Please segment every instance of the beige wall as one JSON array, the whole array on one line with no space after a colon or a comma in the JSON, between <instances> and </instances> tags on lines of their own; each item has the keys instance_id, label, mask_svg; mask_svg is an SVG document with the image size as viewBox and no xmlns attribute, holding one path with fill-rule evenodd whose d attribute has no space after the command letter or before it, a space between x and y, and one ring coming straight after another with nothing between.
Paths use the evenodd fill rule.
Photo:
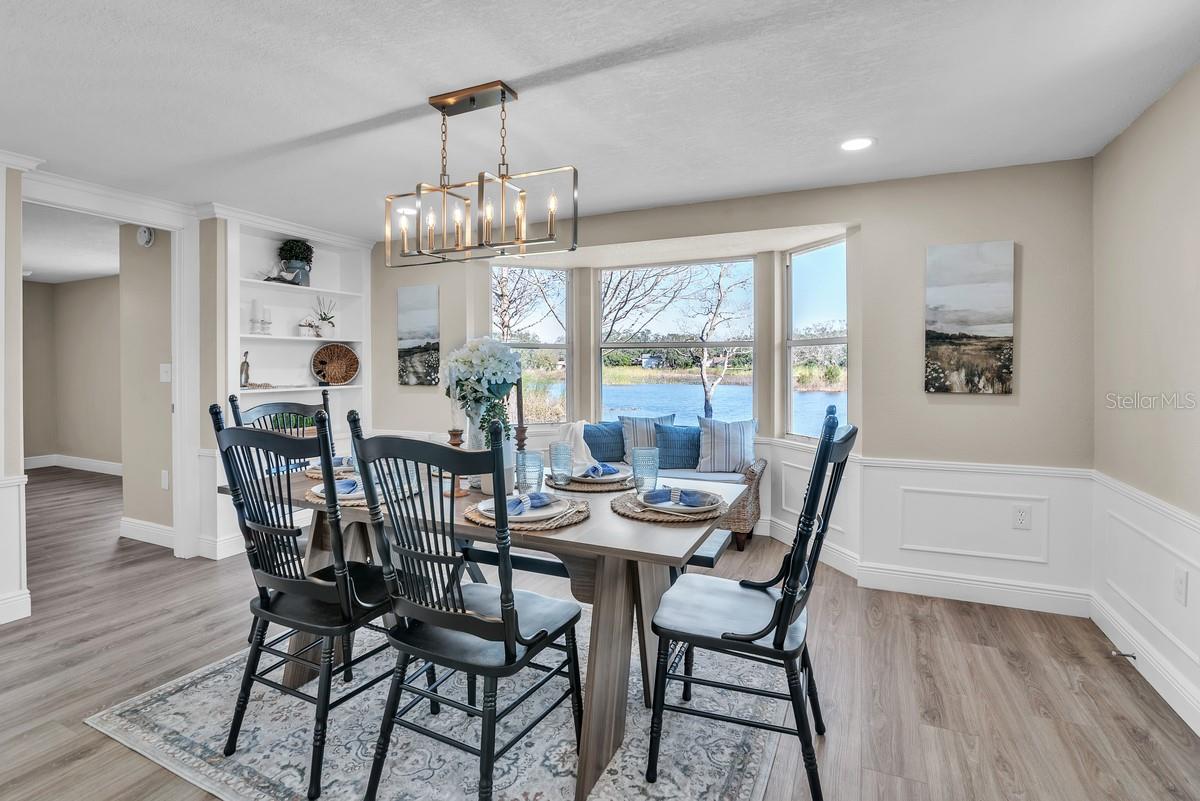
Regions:
<instances>
[{"instance_id":1,"label":"beige wall","mask_svg":"<svg viewBox=\"0 0 1200 801\"><path fill-rule=\"evenodd\" d=\"M26 457L53 454L57 453L57 396L55 363L55 325L54 285L25 281L23 285L23 345L24 453Z\"/></svg>"},{"instance_id":2,"label":"beige wall","mask_svg":"<svg viewBox=\"0 0 1200 801\"><path fill-rule=\"evenodd\" d=\"M126 517L172 526L172 494L161 488L161 471L171 469L171 385L159 381L159 365L171 363L171 233L156 230L153 246L144 249L136 241L137 225L122 225L120 231L120 325L122 396L121 411L124 513Z\"/></svg>"},{"instance_id":3,"label":"beige wall","mask_svg":"<svg viewBox=\"0 0 1200 801\"><path fill-rule=\"evenodd\" d=\"M121 407L120 280L117 275L102 278L58 284L54 287L56 420L57 424L56 453L118 463L122 462L122 427L117 412Z\"/></svg>"},{"instance_id":4,"label":"beige wall","mask_svg":"<svg viewBox=\"0 0 1200 801\"><path fill-rule=\"evenodd\" d=\"M0 278L4 283L3 300L4 304L3 331L4 340L3 383L4 404L3 475L14 476L23 474L22 327L22 289L21 250L22 206L21 171L5 168L3 190L5 195L2 245L4 249L4 271Z\"/></svg>"},{"instance_id":5,"label":"beige wall","mask_svg":"<svg viewBox=\"0 0 1200 801\"><path fill-rule=\"evenodd\" d=\"M1163 393L1191 393L1200 400L1200 200L1200 68L1195 68L1096 157L1094 208L1095 293L1095 465L1100 471L1194 513L1200 513L1197 489L1200 484L1200 409L1110 408L1109 393L1158 397Z\"/></svg>"},{"instance_id":6,"label":"beige wall","mask_svg":"<svg viewBox=\"0 0 1200 801\"><path fill-rule=\"evenodd\" d=\"M383 266L383 245L378 243L372 252L371 320L374 374L373 381L373 421L367 421L374 429L403 429L445 432L450 426L450 406L442 386L399 386L397 379L396 342L396 308L397 290L407 286L438 284L441 340L441 357L443 364L449 352L460 346L469 338L486 334L490 326L488 298L487 266L476 262L430 266L391 268Z\"/></svg>"},{"instance_id":7,"label":"beige wall","mask_svg":"<svg viewBox=\"0 0 1200 801\"><path fill-rule=\"evenodd\" d=\"M882 457L1086 467L1092 464L1091 160L1078 160L621 213L584 219L580 225L582 246L839 222L850 226L848 257L851 334L851 414L862 428L863 454ZM1013 238L1017 243L1015 395L1009 396L930 396L923 392L923 296L925 257L927 245ZM381 427L441 429L442 425L424 425L424 419L446 415L439 393L399 392L389 371L395 359L389 350L394 314L394 287L402 282L442 281L462 292L463 270L480 269L469 265L386 270L375 259L374 318L376 345L376 416ZM463 338L458 301L442 291L443 347Z\"/></svg>"}]
</instances>

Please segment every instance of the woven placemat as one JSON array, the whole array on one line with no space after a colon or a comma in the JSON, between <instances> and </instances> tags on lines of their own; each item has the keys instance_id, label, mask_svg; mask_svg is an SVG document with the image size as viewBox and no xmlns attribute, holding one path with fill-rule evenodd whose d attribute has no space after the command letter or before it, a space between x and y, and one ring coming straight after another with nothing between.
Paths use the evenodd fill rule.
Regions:
<instances>
[{"instance_id":1,"label":"woven placemat","mask_svg":"<svg viewBox=\"0 0 1200 801\"><path fill-rule=\"evenodd\" d=\"M319 468L310 468L303 471L306 477L318 480L322 480L324 476L323 471ZM335 476L348 476L355 475L357 471L352 467L339 467L334 469Z\"/></svg>"},{"instance_id":2,"label":"woven placemat","mask_svg":"<svg viewBox=\"0 0 1200 801\"><path fill-rule=\"evenodd\" d=\"M624 481L610 482L580 482L573 479L562 485L555 483L548 475L545 480L546 486L555 489L565 491L587 493L606 493L627 491L634 487L632 476Z\"/></svg>"},{"instance_id":3,"label":"woven placemat","mask_svg":"<svg viewBox=\"0 0 1200 801\"><path fill-rule=\"evenodd\" d=\"M717 508L710 511L688 516L649 509L642 505L635 494L615 496L610 504L613 511L625 517L646 522L677 523L703 521L723 516L728 510L728 503L723 503Z\"/></svg>"},{"instance_id":4,"label":"woven placemat","mask_svg":"<svg viewBox=\"0 0 1200 801\"><path fill-rule=\"evenodd\" d=\"M367 507L368 505L366 498L358 499L348 499L338 496L338 502L339 506L346 507ZM310 489L306 491L305 498L309 501L316 504L325 504L325 498L316 494Z\"/></svg>"},{"instance_id":5,"label":"woven placemat","mask_svg":"<svg viewBox=\"0 0 1200 801\"><path fill-rule=\"evenodd\" d=\"M530 522L520 522L518 518L509 517L509 529L517 531L544 531L557 529L576 524L585 520L590 516L590 506L586 500L567 500L575 508L568 514L542 521ZM478 525L487 526L494 526L494 519L478 511L478 504L472 504L465 509L463 514L466 519Z\"/></svg>"}]
</instances>

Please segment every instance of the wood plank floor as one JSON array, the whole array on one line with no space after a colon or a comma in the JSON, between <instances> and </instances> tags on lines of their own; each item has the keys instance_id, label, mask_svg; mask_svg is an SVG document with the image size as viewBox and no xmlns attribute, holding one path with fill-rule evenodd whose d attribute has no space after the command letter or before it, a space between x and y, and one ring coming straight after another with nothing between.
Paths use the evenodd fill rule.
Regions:
<instances>
[{"instance_id":1,"label":"wood plank floor","mask_svg":"<svg viewBox=\"0 0 1200 801\"><path fill-rule=\"evenodd\" d=\"M1066 801L1200 799L1200 741L1129 665L1108 656L1112 645L1086 620L858 588L847 576L823 567L813 597L810 642L829 734L817 743L826 798L832 801ZM29 580L35 616L0 627L0 799L50 799L206 799L208 795L81 723L87 715L245 647L251 582L244 560L178 560L160 548L117 538L121 504L119 479L57 468L32 471L28 491ZM784 738L776 751L767 801L809 798L795 739ZM780 543L758 537L743 553L729 552L718 574L767 576L784 553ZM519 584L544 593L567 594L566 581L522 575ZM666 726L696 725L696 720L667 715Z\"/></svg>"}]
</instances>

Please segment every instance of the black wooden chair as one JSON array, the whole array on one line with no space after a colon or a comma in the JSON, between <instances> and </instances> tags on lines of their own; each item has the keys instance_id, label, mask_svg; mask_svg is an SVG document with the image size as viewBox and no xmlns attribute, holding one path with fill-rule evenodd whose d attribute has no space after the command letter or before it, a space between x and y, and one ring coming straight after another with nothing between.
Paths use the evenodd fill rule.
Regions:
<instances>
[{"instance_id":1,"label":"black wooden chair","mask_svg":"<svg viewBox=\"0 0 1200 801\"><path fill-rule=\"evenodd\" d=\"M824 734L825 729L806 641L807 618L806 605L812 589L813 578L847 460L857 434L856 426L838 427L834 406L828 407L793 545L774 577L765 581L734 581L713 576L685 573L663 596L652 626L659 639L649 753L646 781L655 782L664 710L799 736L813 800L821 801L822 795L807 709L810 704L817 735ZM796 729L665 703L667 681L682 681L684 702L690 700L692 684L789 700L795 715ZM691 675L690 664L693 650L709 650L785 669L789 690L786 694L758 688L729 684ZM675 673L681 658L687 660L684 674Z\"/></svg>"},{"instance_id":2,"label":"black wooden chair","mask_svg":"<svg viewBox=\"0 0 1200 801\"><path fill-rule=\"evenodd\" d=\"M350 651L350 635L363 626L385 630L370 623L390 610L381 567L345 560L333 469L327 414L318 406L314 413L317 437L302 437L245 427L225 427L219 404L209 407L219 448L258 593L249 606L255 621L250 649L224 754L233 755L253 683L260 683L316 705L308 798L319 797L328 711L390 676L387 670L331 701L331 693L335 638L342 638L344 664L340 668L346 681L351 681L353 666L389 648L385 643L354 659ZM292 478L298 465L318 461L323 468L333 565L308 573L303 562L293 493L303 493L302 484L293 487ZM316 697L266 677L290 661L318 671L318 688ZM311 645L289 654L282 643L300 631L318 638ZM287 631L269 642L264 642L270 623L284 626ZM259 664L263 652L279 659L261 672ZM320 642L321 648L319 664L303 655Z\"/></svg>"},{"instance_id":3,"label":"black wooden chair","mask_svg":"<svg viewBox=\"0 0 1200 801\"><path fill-rule=\"evenodd\" d=\"M498 503L495 516L499 585L461 582L465 560L455 541L455 497L446 491L457 485L458 476L491 473L499 486L504 486L500 425L493 423L490 451L466 451L426 441L387 436L364 439L358 415L352 411L349 416L354 448L363 477L370 514L393 611L401 622L387 632L389 641L399 654L383 717L366 795L368 801L375 799L395 724L480 757L479 800L493 799L493 764L566 699L571 698L577 739L582 725L581 681L574 627L581 615L579 604L514 589L507 507ZM480 745L464 743L404 718L424 697L482 718ZM567 688L510 741L497 747L496 724L556 677L567 679ZM497 712L497 681L527 668L546 674ZM414 657L447 668L431 687L405 681ZM466 704L436 691L456 671L468 676L468 695ZM547 648L566 653L562 663L548 667L533 660ZM482 706L474 706L475 676L483 677ZM401 708L401 694L410 692L414 697Z\"/></svg>"},{"instance_id":4,"label":"black wooden chair","mask_svg":"<svg viewBox=\"0 0 1200 801\"><path fill-rule=\"evenodd\" d=\"M328 420L332 420L330 412L328 390L322 390L322 403L313 405L289 402L278 402L261 404L242 411L237 394L230 394L229 401L232 417L235 425L241 427L250 427L303 437L310 425L309 421L315 420L316 412L323 411ZM331 442L331 451L334 450Z\"/></svg>"}]
</instances>

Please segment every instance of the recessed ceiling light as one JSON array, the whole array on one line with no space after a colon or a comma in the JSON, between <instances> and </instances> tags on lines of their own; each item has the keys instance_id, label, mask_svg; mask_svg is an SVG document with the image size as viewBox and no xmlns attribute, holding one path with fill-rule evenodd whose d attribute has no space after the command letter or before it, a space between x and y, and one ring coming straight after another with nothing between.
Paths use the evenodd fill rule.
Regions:
<instances>
[{"instance_id":1,"label":"recessed ceiling light","mask_svg":"<svg viewBox=\"0 0 1200 801\"><path fill-rule=\"evenodd\" d=\"M22 276L26 278L30 277L34 274L32 270L25 270L22 272Z\"/></svg>"},{"instance_id":2,"label":"recessed ceiling light","mask_svg":"<svg viewBox=\"0 0 1200 801\"><path fill-rule=\"evenodd\" d=\"M871 137L855 137L842 142L840 148L845 151L858 151L866 149L872 146L876 140Z\"/></svg>"}]
</instances>

